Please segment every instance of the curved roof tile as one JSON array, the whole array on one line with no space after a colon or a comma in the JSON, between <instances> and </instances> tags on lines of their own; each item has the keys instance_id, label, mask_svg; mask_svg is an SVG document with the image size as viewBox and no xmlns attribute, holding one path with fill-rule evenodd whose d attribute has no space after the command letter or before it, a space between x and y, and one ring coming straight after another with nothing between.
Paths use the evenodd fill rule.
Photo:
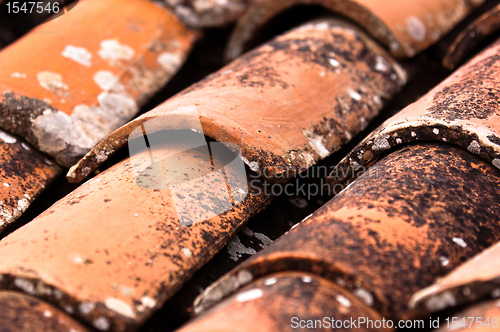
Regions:
<instances>
[{"instance_id":1,"label":"curved roof tile","mask_svg":"<svg viewBox=\"0 0 500 332\"><path fill-rule=\"evenodd\" d=\"M423 50L432 44L449 31L467 15L473 8L485 1L451 0L348 0L291 0L287 1L277 0L264 0L256 2L249 8L239 20L228 45L226 56L229 60L233 60L245 51L245 44L254 37L258 30L267 22L281 12L296 5L320 5L352 20L367 31L376 39L389 48L396 57L410 57Z\"/></svg>"},{"instance_id":2,"label":"curved roof tile","mask_svg":"<svg viewBox=\"0 0 500 332\"><path fill-rule=\"evenodd\" d=\"M134 116L147 98L162 87L177 71L183 63L197 35L182 25L172 13L148 1L138 0L110 0L106 1L88 0L81 1L77 8L56 19L38 27L0 52L0 125L3 129L18 134L40 150L52 156L63 166L70 167L107 135ZM9 107L13 103L17 104L16 108Z\"/></svg>"},{"instance_id":3,"label":"curved roof tile","mask_svg":"<svg viewBox=\"0 0 500 332\"><path fill-rule=\"evenodd\" d=\"M68 180L79 182L101 163L99 156L107 156L126 143L129 135L144 122L156 119L158 129L192 129L185 118L198 114L205 135L221 142L229 142L239 146L248 165L255 171L261 174L265 171L272 177L286 172L292 175L296 172L304 170L337 150L363 129L378 114L384 103L396 94L406 82L406 73L387 53L355 27L338 21L321 20L304 25L283 35L242 57L114 132L91 151L68 173Z\"/></svg>"}]
</instances>

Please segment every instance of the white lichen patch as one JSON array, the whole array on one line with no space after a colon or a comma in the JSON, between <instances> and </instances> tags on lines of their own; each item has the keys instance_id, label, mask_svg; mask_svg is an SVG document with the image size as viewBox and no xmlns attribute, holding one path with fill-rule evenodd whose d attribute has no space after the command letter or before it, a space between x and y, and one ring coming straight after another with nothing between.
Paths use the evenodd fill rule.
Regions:
<instances>
[{"instance_id":1,"label":"white lichen patch","mask_svg":"<svg viewBox=\"0 0 500 332\"><path fill-rule=\"evenodd\" d=\"M337 60L333 58L329 58L329 60L328 60L331 66L336 67L338 67L340 64L338 60L337 62Z\"/></svg>"},{"instance_id":2,"label":"white lichen patch","mask_svg":"<svg viewBox=\"0 0 500 332\"><path fill-rule=\"evenodd\" d=\"M387 139L385 138L379 138L375 139L373 144L372 146L372 150L377 151L390 149L391 147Z\"/></svg>"},{"instance_id":3,"label":"white lichen patch","mask_svg":"<svg viewBox=\"0 0 500 332\"><path fill-rule=\"evenodd\" d=\"M20 199L22 200L18 200L17 205L17 210L21 212L25 212L29 206L30 205L29 201L25 198Z\"/></svg>"},{"instance_id":4,"label":"white lichen patch","mask_svg":"<svg viewBox=\"0 0 500 332\"><path fill-rule=\"evenodd\" d=\"M172 74L176 72L181 66L184 61L184 57L183 53L175 52L177 53L171 52L163 52L158 56L157 60L161 67L166 70L169 74Z\"/></svg>"},{"instance_id":5,"label":"white lichen patch","mask_svg":"<svg viewBox=\"0 0 500 332\"><path fill-rule=\"evenodd\" d=\"M5 143L9 144L13 144L17 142L17 139L14 137L8 134L3 131L0 130L0 140L4 142Z\"/></svg>"},{"instance_id":6,"label":"white lichen patch","mask_svg":"<svg viewBox=\"0 0 500 332\"><path fill-rule=\"evenodd\" d=\"M59 112L51 112L48 114L42 114L33 120L33 132L38 141L39 149L49 154L54 155L60 151L65 149L68 144L77 146L81 148L88 149L93 147L94 143L82 129L74 124L70 116L62 112L58 111Z\"/></svg>"},{"instance_id":7,"label":"white lichen patch","mask_svg":"<svg viewBox=\"0 0 500 332\"><path fill-rule=\"evenodd\" d=\"M130 60L134 57L135 52L132 47L120 43L116 40L113 39L109 40L103 40L100 44L101 47L97 54L104 60L112 61L123 60Z\"/></svg>"},{"instance_id":8,"label":"white lichen patch","mask_svg":"<svg viewBox=\"0 0 500 332\"><path fill-rule=\"evenodd\" d=\"M68 90L68 86L63 82L63 78L60 74L48 71L38 72L37 76L40 86L56 94L60 95Z\"/></svg>"},{"instance_id":9,"label":"white lichen patch","mask_svg":"<svg viewBox=\"0 0 500 332\"><path fill-rule=\"evenodd\" d=\"M33 284L30 281L20 277L18 277L14 279L14 285L28 294L33 295L35 290L35 288Z\"/></svg>"},{"instance_id":10,"label":"white lichen patch","mask_svg":"<svg viewBox=\"0 0 500 332\"><path fill-rule=\"evenodd\" d=\"M155 307L156 303L156 301L150 297L145 296L141 298L141 303L146 307L151 308Z\"/></svg>"},{"instance_id":11,"label":"white lichen patch","mask_svg":"<svg viewBox=\"0 0 500 332\"><path fill-rule=\"evenodd\" d=\"M369 306L373 306L374 302L373 295L368 291L362 288L360 288L354 291L354 295L356 296L360 299L367 305Z\"/></svg>"},{"instance_id":12,"label":"white lichen patch","mask_svg":"<svg viewBox=\"0 0 500 332\"><path fill-rule=\"evenodd\" d=\"M301 278L302 282L306 283L310 283L312 282L312 278L308 276L305 276Z\"/></svg>"},{"instance_id":13,"label":"white lichen patch","mask_svg":"<svg viewBox=\"0 0 500 332\"><path fill-rule=\"evenodd\" d=\"M269 278L264 281L264 283L267 287L268 286L276 284L277 280L277 278L273 277L271 278Z\"/></svg>"},{"instance_id":14,"label":"white lichen patch","mask_svg":"<svg viewBox=\"0 0 500 332\"><path fill-rule=\"evenodd\" d=\"M242 156L241 157L242 161L253 171L257 173L259 173L259 166L258 162L254 161L251 162L246 158Z\"/></svg>"},{"instance_id":15,"label":"white lichen patch","mask_svg":"<svg viewBox=\"0 0 500 332\"><path fill-rule=\"evenodd\" d=\"M425 304L428 310L432 312L440 311L448 307L452 307L456 305L456 300L454 296L451 292L447 291L442 294L434 296L428 299L427 300Z\"/></svg>"},{"instance_id":16,"label":"white lichen patch","mask_svg":"<svg viewBox=\"0 0 500 332\"><path fill-rule=\"evenodd\" d=\"M492 160L492 164L496 167L500 169L500 159L496 158Z\"/></svg>"},{"instance_id":17,"label":"white lichen patch","mask_svg":"<svg viewBox=\"0 0 500 332\"><path fill-rule=\"evenodd\" d=\"M450 262L448 258L443 256L441 256L440 259L441 266L445 267L449 265Z\"/></svg>"},{"instance_id":18,"label":"white lichen patch","mask_svg":"<svg viewBox=\"0 0 500 332\"><path fill-rule=\"evenodd\" d=\"M238 302L245 302L257 299L263 296L263 291L260 289L253 289L237 295L236 300Z\"/></svg>"},{"instance_id":19,"label":"white lichen patch","mask_svg":"<svg viewBox=\"0 0 500 332\"><path fill-rule=\"evenodd\" d=\"M375 69L377 71L385 73L389 71L390 71L390 66L385 59L381 56L377 56L376 58Z\"/></svg>"},{"instance_id":20,"label":"white lichen patch","mask_svg":"<svg viewBox=\"0 0 500 332\"><path fill-rule=\"evenodd\" d=\"M98 329L102 331L106 331L109 330L110 326L110 323L107 318L101 316L93 321L93 326Z\"/></svg>"},{"instance_id":21,"label":"white lichen patch","mask_svg":"<svg viewBox=\"0 0 500 332\"><path fill-rule=\"evenodd\" d=\"M467 149L471 152L475 154L480 154L481 150L480 144L475 140L473 140L470 144Z\"/></svg>"},{"instance_id":22,"label":"white lichen patch","mask_svg":"<svg viewBox=\"0 0 500 332\"><path fill-rule=\"evenodd\" d=\"M253 248L248 248L244 246L241 242L240 238L238 236L234 236L236 237L227 245L227 250L232 260L237 261L241 258L243 254L253 255L257 253L256 252Z\"/></svg>"},{"instance_id":23,"label":"white lichen patch","mask_svg":"<svg viewBox=\"0 0 500 332\"><path fill-rule=\"evenodd\" d=\"M80 313L85 316L90 314L94 309L95 308L95 304L92 302L83 302L79 304L78 308Z\"/></svg>"},{"instance_id":24,"label":"white lichen patch","mask_svg":"<svg viewBox=\"0 0 500 332\"><path fill-rule=\"evenodd\" d=\"M134 318L135 316L134 310L133 310L131 306L122 300L114 298L108 298L105 300L105 304L107 308L123 316L130 318Z\"/></svg>"},{"instance_id":25,"label":"white lichen patch","mask_svg":"<svg viewBox=\"0 0 500 332\"><path fill-rule=\"evenodd\" d=\"M33 120L33 132L38 142L38 146L40 150L53 156L57 156L59 152L64 152L69 147L78 154L84 154L110 133L132 117L137 112L138 107L134 100L126 95L118 93L103 92L98 97L99 106L89 107L85 105L79 105L75 107L71 116L60 111L44 113Z\"/></svg>"},{"instance_id":26,"label":"white lichen patch","mask_svg":"<svg viewBox=\"0 0 500 332\"><path fill-rule=\"evenodd\" d=\"M312 132L308 130L304 130L303 132L304 136L308 139L310 145L313 149L321 158L325 158L329 156L330 152L326 148L323 143L323 137Z\"/></svg>"},{"instance_id":27,"label":"white lichen patch","mask_svg":"<svg viewBox=\"0 0 500 332\"><path fill-rule=\"evenodd\" d=\"M337 301L343 306L348 308L351 307L351 301L349 300L345 297L341 295L337 295L336 298Z\"/></svg>"},{"instance_id":28,"label":"white lichen patch","mask_svg":"<svg viewBox=\"0 0 500 332\"><path fill-rule=\"evenodd\" d=\"M91 66L91 62L92 54L86 49L82 47L79 47L71 45L67 45L63 51L62 51L61 55L74 61L82 65L89 67Z\"/></svg>"},{"instance_id":29,"label":"white lichen patch","mask_svg":"<svg viewBox=\"0 0 500 332\"><path fill-rule=\"evenodd\" d=\"M188 258L191 258L192 256L192 252L187 248L182 248L181 251L184 256Z\"/></svg>"},{"instance_id":30,"label":"white lichen patch","mask_svg":"<svg viewBox=\"0 0 500 332\"><path fill-rule=\"evenodd\" d=\"M406 21L406 28L411 37L415 40L421 42L425 40L427 34L427 30L425 25L419 18L412 16L413 17L409 17Z\"/></svg>"},{"instance_id":31,"label":"white lichen patch","mask_svg":"<svg viewBox=\"0 0 500 332\"><path fill-rule=\"evenodd\" d=\"M461 247L464 248L468 247L467 246L467 244L462 238L454 237L453 236L452 241L455 243Z\"/></svg>"},{"instance_id":32,"label":"white lichen patch","mask_svg":"<svg viewBox=\"0 0 500 332\"><path fill-rule=\"evenodd\" d=\"M336 282L339 286L344 287L346 286L346 282L341 278L338 278L337 277Z\"/></svg>"},{"instance_id":33,"label":"white lichen patch","mask_svg":"<svg viewBox=\"0 0 500 332\"><path fill-rule=\"evenodd\" d=\"M101 70L94 74L93 79L94 81L102 90L107 91L116 90L114 91L119 91L123 90L123 86L120 83L120 81L118 77L111 72L106 70Z\"/></svg>"},{"instance_id":34,"label":"white lichen patch","mask_svg":"<svg viewBox=\"0 0 500 332\"><path fill-rule=\"evenodd\" d=\"M8 224L14 221L16 217L16 216L12 214L12 212L7 209L2 207L1 209L0 207L0 225Z\"/></svg>"},{"instance_id":35,"label":"white lichen patch","mask_svg":"<svg viewBox=\"0 0 500 332\"><path fill-rule=\"evenodd\" d=\"M362 98L360 94L354 90L350 88L349 87L348 92L349 96L353 99L357 101L360 101Z\"/></svg>"}]
</instances>

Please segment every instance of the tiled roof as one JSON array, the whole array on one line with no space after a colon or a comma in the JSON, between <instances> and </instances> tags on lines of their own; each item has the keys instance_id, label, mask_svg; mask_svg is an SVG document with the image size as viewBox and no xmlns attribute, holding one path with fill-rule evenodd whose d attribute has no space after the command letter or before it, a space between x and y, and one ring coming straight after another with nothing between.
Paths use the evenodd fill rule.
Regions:
<instances>
[{"instance_id":1,"label":"tiled roof","mask_svg":"<svg viewBox=\"0 0 500 332\"><path fill-rule=\"evenodd\" d=\"M12 42L0 51L0 231L6 231L0 244L0 330L17 331L213 331L292 331L321 320L323 327L362 316L374 322L425 319L427 332L435 328L451 331L456 318L487 317L492 328L500 292L498 267L500 159L499 89L500 54L498 1L468 0L343 0L230 0L89 0L72 2L64 14L21 35L0 21L0 47ZM89 180L59 199L64 168L71 183ZM216 69L208 65L220 51L215 36L226 42L227 65L221 55ZM198 69L212 73L197 83L193 74ZM473 58L453 73L432 68L455 68L469 57ZM33 28L46 17L21 21ZM45 203L28 208L31 203L39 196ZM446 79L428 92L427 88L440 78ZM5 15L6 1L0 1L0 14ZM428 323L440 318L440 327Z\"/></svg>"}]
</instances>

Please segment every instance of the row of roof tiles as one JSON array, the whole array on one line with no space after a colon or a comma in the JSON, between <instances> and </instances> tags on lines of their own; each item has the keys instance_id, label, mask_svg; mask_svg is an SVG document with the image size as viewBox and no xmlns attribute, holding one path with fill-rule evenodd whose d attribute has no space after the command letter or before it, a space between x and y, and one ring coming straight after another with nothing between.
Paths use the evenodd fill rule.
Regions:
<instances>
[{"instance_id":1,"label":"row of roof tiles","mask_svg":"<svg viewBox=\"0 0 500 332\"><path fill-rule=\"evenodd\" d=\"M197 313L235 292L236 294L185 329L197 329L227 316L231 331L237 322L259 316L270 330L285 328L283 317L294 312L313 313L333 311L347 317L353 309L370 317L410 317L420 314L407 306L409 296L468 258L496 242L499 238L495 223L498 180L496 134L496 87L494 78L497 74L496 44L417 103L391 119L357 147L339 166L347 169L372 164L382 152L421 139L439 140L465 147L484 160L444 144L420 145L397 150L377 163L377 180L365 173L354 183L370 189L354 199L350 195L355 187L344 191L309 219L262 253L247 261L206 291L196 304ZM356 27L341 21L325 19L301 26L260 47L111 134L74 167L68 175L75 182L83 179L106 158L142 130L153 137L161 129L193 129L192 112L200 112L201 130L209 138L238 145L249 168L255 172L266 168L271 176L264 179L279 184L339 149L364 127L407 81L405 70L374 41ZM153 190L154 180L140 186L132 170L149 166L148 154L124 161L89 181L21 229L5 238L0 262L1 286L38 297L19 301L47 301L63 311L44 310L45 319L68 314L101 330L129 330L137 328L186 282L197 269L208 261L251 216L266 206L273 195L249 195L225 214L179 228L178 201L170 192ZM130 1L130 8L111 2L84 1L79 9L49 23L57 31L81 32L87 53L52 38L41 40L33 32L0 53L0 59L13 69L23 68L26 73L5 71L3 111L3 128L23 136L36 147L53 155L64 167L97 141L79 150L68 140L59 136L74 123L96 127L92 119L71 119L84 108L116 122L100 131L101 136L132 117L138 106L126 114L100 99L104 95L130 100L130 105L140 105L178 69L198 34L182 26L168 11L144 1ZM32 176L40 173L33 186L5 194L8 205L2 211L24 210L29 202L21 203L26 190L36 197L61 169L11 133L4 133L4 145L14 161L24 160L17 144L46 163L37 165L35 172L19 169ZM446 32L470 11L471 2L428 4L423 0L420 8L451 19L436 29L431 20L407 19L409 27L425 23L424 30ZM158 147L153 154L160 160L175 153L180 157L169 165L182 169L192 167L194 175L210 172L210 157L205 165L191 162L207 159L206 152L179 145ZM409 55L428 46L433 40L406 39L404 30L388 18L407 17L395 3L390 12L377 13L382 8L369 1L364 6L389 29L401 31L392 35ZM200 179L190 190L210 187L213 195L200 202L179 201L188 214L204 214L228 188L215 176ZM84 25L96 33L89 39L80 29L70 30L79 15L104 15L107 4L127 10L111 18L118 29L98 29L94 23ZM251 6L238 24L252 31L285 8L273 1ZM51 45L56 60L51 72L44 61L31 69L22 66L23 47ZM308 287L314 287L317 308L309 306L311 298L299 295L292 300L284 294L292 290L309 294ZM275 310L264 317L261 309L267 298L277 299ZM61 74L78 71L77 89L63 80ZM478 82L468 93L467 103L455 90L464 89L464 82ZM381 275L409 276L394 287ZM121 44L124 28L138 32L136 38ZM2 292L3 304L24 295ZM51 116L72 124L54 128L50 122ZM331 0L320 4L342 13ZM136 19L145 12L159 21ZM446 199L461 203L451 211ZM50 123L37 127L38 118L47 118ZM67 144L61 149L54 142L61 138ZM29 79L32 83L17 84L16 79ZM471 182L471 168L480 181ZM481 226L470 220L480 214ZM411 231L428 239L423 244ZM153 169L148 177L164 176ZM242 175L229 173L226 177L238 179ZM7 222L13 222L18 213L12 213ZM393 54L400 55L391 39ZM488 113L478 108L486 102ZM281 177L284 169L295 170ZM240 105L252 105L252 112ZM465 109L468 119L460 119ZM444 188L464 188L447 192ZM397 125L405 119L408 126ZM416 174L408 174L409 166Z\"/></svg>"}]
</instances>

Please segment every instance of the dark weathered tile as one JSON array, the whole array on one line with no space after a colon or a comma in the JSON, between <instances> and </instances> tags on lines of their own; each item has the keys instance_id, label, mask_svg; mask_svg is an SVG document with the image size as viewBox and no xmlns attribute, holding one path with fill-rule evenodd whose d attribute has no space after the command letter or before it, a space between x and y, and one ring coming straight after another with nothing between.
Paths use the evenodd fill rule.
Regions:
<instances>
[{"instance_id":1,"label":"dark weathered tile","mask_svg":"<svg viewBox=\"0 0 500 332\"><path fill-rule=\"evenodd\" d=\"M352 327L348 326L355 319L362 317L367 321L382 321L382 317L375 311L349 292L331 281L310 273L288 271L281 273L270 274L264 278L253 281L205 314L177 331L184 332L207 331L237 331L241 332L268 331L332 330L345 331L372 331L367 322L357 323ZM240 271L239 279L252 278L248 272ZM390 331L390 328L381 328L376 331ZM340 323L344 325L335 325Z\"/></svg>"},{"instance_id":2,"label":"dark weathered tile","mask_svg":"<svg viewBox=\"0 0 500 332\"><path fill-rule=\"evenodd\" d=\"M479 301L500 298L500 244L495 244L469 260L444 277L439 279L431 286L416 293L412 298L410 305L414 307L424 315L450 308L458 307Z\"/></svg>"},{"instance_id":3,"label":"dark weathered tile","mask_svg":"<svg viewBox=\"0 0 500 332\"><path fill-rule=\"evenodd\" d=\"M463 63L472 52L477 51L477 47L500 29L500 3L496 6L489 9L484 13L478 17L460 32L454 39L448 47L443 57L443 65L447 68L451 70L455 69L459 64Z\"/></svg>"},{"instance_id":4,"label":"dark weathered tile","mask_svg":"<svg viewBox=\"0 0 500 332\"><path fill-rule=\"evenodd\" d=\"M204 292L196 301L196 310L200 312L244 284L236 282L232 279L243 270L255 279L271 273L290 270L301 270L318 274L343 285L386 317L404 319L415 315L407 305L413 293L433 283L436 277L443 275L461 263L500 239L500 227L497 222L500 207L496 203L500 197L496 189L500 184L500 174L495 167L464 150L444 144L422 144L407 147L392 153L380 161L329 202L280 239L240 265Z\"/></svg>"},{"instance_id":5,"label":"dark weathered tile","mask_svg":"<svg viewBox=\"0 0 500 332\"><path fill-rule=\"evenodd\" d=\"M333 183L343 183L357 169L371 164L382 155L403 145L417 143L423 141L432 141L445 142L459 146L479 156L496 167L500 169L500 86L498 78L500 74L500 42L498 41L492 45L461 68L419 100L404 109L389 119L367 137L346 156L332 173L330 177Z\"/></svg>"},{"instance_id":6,"label":"dark weathered tile","mask_svg":"<svg viewBox=\"0 0 500 332\"><path fill-rule=\"evenodd\" d=\"M62 174L62 168L56 164L51 158L39 152L20 138L9 134L0 129L0 233L22 215L31 204L58 175Z\"/></svg>"},{"instance_id":7,"label":"dark weathered tile","mask_svg":"<svg viewBox=\"0 0 500 332\"><path fill-rule=\"evenodd\" d=\"M64 312L36 298L15 292L5 291L0 291L0 312L1 330L4 332L16 332L20 331L27 332L49 331L58 332L90 332L90 330Z\"/></svg>"}]
</instances>

